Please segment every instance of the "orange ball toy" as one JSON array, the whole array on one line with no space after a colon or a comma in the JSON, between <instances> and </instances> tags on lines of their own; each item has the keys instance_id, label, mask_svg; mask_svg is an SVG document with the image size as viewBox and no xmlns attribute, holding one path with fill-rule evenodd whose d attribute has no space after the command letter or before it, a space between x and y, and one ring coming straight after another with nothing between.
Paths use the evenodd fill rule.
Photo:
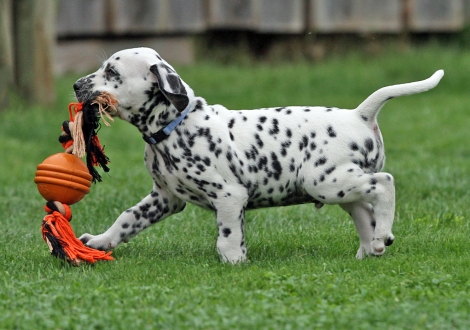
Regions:
<instances>
[{"instance_id":1,"label":"orange ball toy","mask_svg":"<svg viewBox=\"0 0 470 330\"><path fill-rule=\"evenodd\" d=\"M48 201L57 201L69 205L76 203L82 199L85 195L89 193L92 182L92 177L89 173L88 169L84 162L78 157L74 155L65 153L57 153L45 159L42 163L38 165L34 181L37 185L39 193Z\"/></svg>"}]
</instances>

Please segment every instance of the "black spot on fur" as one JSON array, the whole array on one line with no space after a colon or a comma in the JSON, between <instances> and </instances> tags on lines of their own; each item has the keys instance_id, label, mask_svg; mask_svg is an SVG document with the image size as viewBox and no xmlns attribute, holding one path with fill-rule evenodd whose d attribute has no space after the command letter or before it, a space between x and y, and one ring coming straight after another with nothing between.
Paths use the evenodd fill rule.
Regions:
<instances>
[{"instance_id":1,"label":"black spot on fur","mask_svg":"<svg viewBox=\"0 0 470 330\"><path fill-rule=\"evenodd\" d=\"M333 138L337 136L335 131L332 126L328 126L327 131L329 136Z\"/></svg>"},{"instance_id":2,"label":"black spot on fur","mask_svg":"<svg viewBox=\"0 0 470 330\"><path fill-rule=\"evenodd\" d=\"M271 154L271 158L272 162L271 164L274 171L273 175L276 180L279 180L281 175L282 175L282 168L281 164L278 159L277 155L273 152Z\"/></svg>"},{"instance_id":3,"label":"black spot on fur","mask_svg":"<svg viewBox=\"0 0 470 330\"><path fill-rule=\"evenodd\" d=\"M270 128L269 133L270 135L274 135L279 133L280 129L279 131L279 123L277 119L275 118L273 118L272 123L272 128Z\"/></svg>"},{"instance_id":4,"label":"black spot on fur","mask_svg":"<svg viewBox=\"0 0 470 330\"><path fill-rule=\"evenodd\" d=\"M349 144L350 149L354 151L355 151L359 150L359 146L356 144L358 143L352 142Z\"/></svg>"},{"instance_id":5,"label":"black spot on fur","mask_svg":"<svg viewBox=\"0 0 470 330\"><path fill-rule=\"evenodd\" d=\"M259 135L257 134L255 134L255 139L257 144L259 148L261 148L265 145L264 144Z\"/></svg>"},{"instance_id":6,"label":"black spot on fur","mask_svg":"<svg viewBox=\"0 0 470 330\"><path fill-rule=\"evenodd\" d=\"M290 138L292 137L292 133L291 129L287 128L286 131L286 135L289 139Z\"/></svg>"},{"instance_id":7,"label":"black spot on fur","mask_svg":"<svg viewBox=\"0 0 470 330\"><path fill-rule=\"evenodd\" d=\"M299 150L301 151L308 146L308 142L309 142L308 138L305 134L304 136L303 134L302 139L299 143Z\"/></svg>"},{"instance_id":8,"label":"black spot on fur","mask_svg":"<svg viewBox=\"0 0 470 330\"><path fill-rule=\"evenodd\" d=\"M318 159L314 164L315 167L322 165L324 165L327 161L326 157L322 157Z\"/></svg>"},{"instance_id":9,"label":"black spot on fur","mask_svg":"<svg viewBox=\"0 0 470 330\"><path fill-rule=\"evenodd\" d=\"M326 174L330 174L337 168L334 166L330 166L332 167L327 168L325 171Z\"/></svg>"},{"instance_id":10,"label":"black spot on fur","mask_svg":"<svg viewBox=\"0 0 470 330\"><path fill-rule=\"evenodd\" d=\"M290 172L294 172L296 168L294 164L292 162L289 166L289 168Z\"/></svg>"},{"instance_id":11,"label":"black spot on fur","mask_svg":"<svg viewBox=\"0 0 470 330\"><path fill-rule=\"evenodd\" d=\"M372 139L368 138L364 141L364 144L367 150L370 152L374 149L374 147Z\"/></svg>"}]
</instances>

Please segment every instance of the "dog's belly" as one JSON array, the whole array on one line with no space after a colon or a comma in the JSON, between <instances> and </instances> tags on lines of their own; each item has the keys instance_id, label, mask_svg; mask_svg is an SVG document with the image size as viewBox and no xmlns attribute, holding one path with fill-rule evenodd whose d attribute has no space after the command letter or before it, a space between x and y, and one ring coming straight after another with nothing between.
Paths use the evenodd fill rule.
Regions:
<instances>
[{"instance_id":1,"label":"dog's belly","mask_svg":"<svg viewBox=\"0 0 470 330\"><path fill-rule=\"evenodd\" d=\"M253 209L278 206L285 206L317 202L319 202L306 193L298 191L293 192L287 189L284 194L274 194L255 192L248 200L246 208L249 209ZM179 187L175 189L173 193L182 199L186 201L206 209L215 210L207 194L211 195L211 192L203 191L205 192L198 191L192 188L179 186Z\"/></svg>"},{"instance_id":2,"label":"dog's belly","mask_svg":"<svg viewBox=\"0 0 470 330\"><path fill-rule=\"evenodd\" d=\"M297 193L289 193L282 196L275 196L265 195L249 200L247 205L247 209L254 209L267 207L280 206L285 206L301 204L316 202L311 196L307 194Z\"/></svg>"}]
</instances>

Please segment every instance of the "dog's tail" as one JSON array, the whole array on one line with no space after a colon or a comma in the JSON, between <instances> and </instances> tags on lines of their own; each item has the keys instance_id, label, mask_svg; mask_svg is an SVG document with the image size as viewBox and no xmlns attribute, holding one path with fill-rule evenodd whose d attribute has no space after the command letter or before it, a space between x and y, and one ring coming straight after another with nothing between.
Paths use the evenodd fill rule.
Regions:
<instances>
[{"instance_id":1,"label":"dog's tail","mask_svg":"<svg viewBox=\"0 0 470 330\"><path fill-rule=\"evenodd\" d=\"M375 119L375 117L386 102L390 99L396 97L420 93L434 88L440 81L444 74L444 70L437 70L430 78L420 81L383 87L372 94L355 109L364 120Z\"/></svg>"}]
</instances>

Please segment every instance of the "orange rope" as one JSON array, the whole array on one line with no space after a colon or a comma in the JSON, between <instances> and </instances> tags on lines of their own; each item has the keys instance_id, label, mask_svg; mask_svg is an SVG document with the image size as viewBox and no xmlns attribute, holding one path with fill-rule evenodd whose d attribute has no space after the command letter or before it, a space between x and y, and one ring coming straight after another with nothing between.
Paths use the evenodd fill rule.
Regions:
<instances>
[{"instance_id":1,"label":"orange rope","mask_svg":"<svg viewBox=\"0 0 470 330\"><path fill-rule=\"evenodd\" d=\"M44 218L42 226L42 237L51 248L51 244L46 236L47 233L51 233L58 242L59 242L67 256L67 260L71 262L75 265L79 265L83 261L93 263L99 260L113 260L115 259L111 256L112 252L106 252L90 248L84 245L81 241L77 239L69 222L72 216L72 214L69 206L65 204L62 204L65 209L65 215L64 215L58 211L54 211L45 205L45 209L48 213Z\"/></svg>"},{"instance_id":2,"label":"orange rope","mask_svg":"<svg viewBox=\"0 0 470 330\"><path fill-rule=\"evenodd\" d=\"M69 117L72 122L74 121L74 113L75 115L79 112L82 111L83 107L83 103L77 102L71 102L68 107L69 113Z\"/></svg>"},{"instance_id":3,"label":"orange rope","mask_svg":"<svg viewBox=\"0 0 470 330\"><path fill-rule=\"evenodd\" d=\"M85 142L81 128L83 124L82 113L83 107L83 103L77 102L71 102L68 107L70 119L71 122L76 122L71 133L72 133L72 141L62 144L65 150L66 149L76 142L72 153L81 158L85 155ZM117 111L116 109L117 101L114 96L103 92L92 104L98 104L99 108L99 112L104 123L108 126L110 125L104 118L105 114L111 121L115 121L108 113L106 110L110 109L113 111ZM92 143L104 153L104 149L99 140L98 136L92 136ZM93 154L93 166L98 166L99 164L96 160L96 158Z\"/></svg>"}]
</instances>

